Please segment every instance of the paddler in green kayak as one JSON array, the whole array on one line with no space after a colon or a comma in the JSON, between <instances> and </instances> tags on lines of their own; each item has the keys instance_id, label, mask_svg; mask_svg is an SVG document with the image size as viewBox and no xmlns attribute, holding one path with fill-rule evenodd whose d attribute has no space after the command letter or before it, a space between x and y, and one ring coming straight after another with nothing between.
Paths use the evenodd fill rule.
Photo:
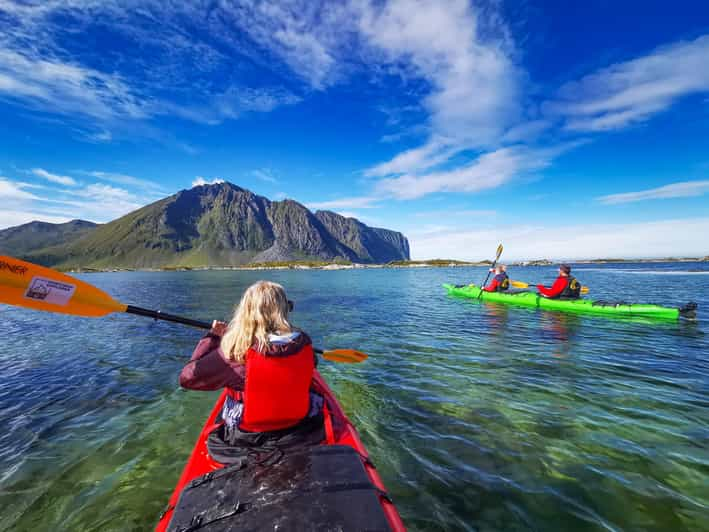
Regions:
<instances>
[{"instance_id":1,"label":"paddler in green kayak","mask_svg":"<svg viewBox=\"0 0 709 532\"><path fill-rule=\"evenodd\" d=\"M498 264L493 270L495 274L491 281L481 290L488 292L500 292L507 291L510 285L510 281L508 276L506 272L506 266L502 264Z\"/></svg>"},{"instance_id":2,"label":"paddler in green kayak","mask_svg":"<svg viewBox=\"0 0 709 532\"><path fill-rule=\"evenodd\" d=\"M561 264L559 267L559 274L553 285L549 289L541 284L536 285L540 295L550 299L579 299L581 292L581 285L576 278L571 275L571 267L567 264Z\"/></svg>"}]
</instances>

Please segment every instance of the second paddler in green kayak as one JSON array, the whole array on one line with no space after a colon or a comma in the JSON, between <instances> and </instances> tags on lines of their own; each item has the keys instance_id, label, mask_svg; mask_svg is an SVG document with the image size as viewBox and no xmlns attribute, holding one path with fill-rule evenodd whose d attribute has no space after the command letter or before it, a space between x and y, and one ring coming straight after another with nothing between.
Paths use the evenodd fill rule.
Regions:
<instances>
[{"instance_id":1,"label":"second paddler in green kayak","mask_svg":"<svg viewBox=\"0 0 709 532\"><path fill-rule=\"evenodd\" d=\"M580 299L582 285L575 277L571 275L571 267L567 264L561 264L558 269L559 274L552 286L548 288L541 283L536 286L540 295L550 299Z\"/></svg>"}]
</instances>

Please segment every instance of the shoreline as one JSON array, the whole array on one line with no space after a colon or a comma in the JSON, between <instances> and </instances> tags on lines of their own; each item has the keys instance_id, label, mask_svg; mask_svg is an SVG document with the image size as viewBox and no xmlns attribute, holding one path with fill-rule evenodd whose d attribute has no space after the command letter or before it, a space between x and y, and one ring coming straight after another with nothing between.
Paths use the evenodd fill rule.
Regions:
<instances>
[{"instance_id":1,"label":"shoreline","mask_svg":"<svg viewBox=\"0 0 709 532\"><path fill-rule=\"evenodd\" d=\"M63 270L68 273L98 273L135 271L144 272L195 271L251 271L274 270L341 270L366 269L438 268L463 267L483 267L492 265L490 261L470 262L436 259L431 261L399 261L385 264L337 263L325 263L319 264L305 263L275 264L271 266L266 264L230 266L167 267L153 268L123 268L119 267L103 268L75 268ZM670 263L694 263L709 262L709 257L702 258L674 258L652 259L594 259L567 261L573 265L606 264L647 264ZM552 266L562 261L541 260L510 262L507 266L516 267Z\"/></svg>"}]
</instances>

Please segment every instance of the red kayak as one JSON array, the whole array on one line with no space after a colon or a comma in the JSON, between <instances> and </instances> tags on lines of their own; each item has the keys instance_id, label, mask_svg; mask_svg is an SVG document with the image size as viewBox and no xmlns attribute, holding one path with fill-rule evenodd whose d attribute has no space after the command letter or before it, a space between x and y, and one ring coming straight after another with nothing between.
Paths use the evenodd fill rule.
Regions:
<instances>
[{"instance_id":1,"label":"red kayak","mask_svg":"<svg viewBox=\"0 0 709 532\"><path fill-rule=\"evenodd\" d=\"M320 374L315 371L312 388L325 398L324 414L326 440L321 444L291 455L286 454L274 464L261 463L253 467L236 469L214 461L207 452L207 439L222 408L226 397L226 391L219 397L201 433L156 529L160 532L168 530L209 532L235 530L281 529L286 530L383 530L404 531L405 527L356 431Z\"/></svg>"}]
</instances>

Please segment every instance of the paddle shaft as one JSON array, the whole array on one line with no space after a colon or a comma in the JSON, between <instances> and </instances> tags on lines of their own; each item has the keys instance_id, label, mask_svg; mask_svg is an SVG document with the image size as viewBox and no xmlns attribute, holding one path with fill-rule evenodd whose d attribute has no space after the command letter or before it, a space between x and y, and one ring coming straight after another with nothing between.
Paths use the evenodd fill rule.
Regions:
<instances>
[{"instance_id":1,"label":"paddle shaft","mask_svg":"<svg viewBox=\"0 0 709 532\"><path fill-rule=\"evenodd\" d=\"M503 250L503 248L502 244L499 244L497 251L496 256L492 264L489 269L486 277L484 281L480 287L481 291L479 298L482 294L482 290L486 285L490 275L494 269L496 265L496 264L500 257Z\"/></svg>"},{"instance_id":2,"label":"paddle shaft","mask_svg":"<svg viewBox=\"0 0 709 532\"><path fill-rule=\"evenodd\" d=\"M132 305L127 305L125 312L127 313L150 318L177 323L208 330L211 329L211 323L203 321L195 320L162 312L158 310L152 310L134 306Z\"/></svg>"},{"instance_id":3,"label":"paddle shaft","mask_svg":"<svg viewBox=\"0 0 709 532\"><path fill-rule=\"evenodd\" d=\"M204 321L196 320L166 313L159 311L147 309L131 305L127 305L125 312L131 314L151 318L158 320L166 321L190 326L203 329L210 330L213 324ZM313 350L319 354L323 354L324 350L313 347Z\"/></svg>"}]
</instances>

